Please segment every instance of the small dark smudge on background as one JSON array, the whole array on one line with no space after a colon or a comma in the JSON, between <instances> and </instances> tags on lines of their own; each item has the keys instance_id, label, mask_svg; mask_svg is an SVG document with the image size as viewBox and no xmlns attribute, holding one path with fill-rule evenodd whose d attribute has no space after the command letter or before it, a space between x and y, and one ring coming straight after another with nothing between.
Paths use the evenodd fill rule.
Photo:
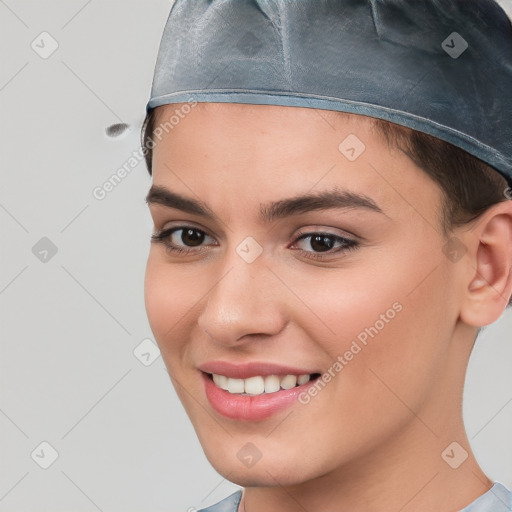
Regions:
<instances>
[{"instance_id":1,"label":"small dark smudge on background","mask_svg":"<svg viewBox=\"0 0 512 512\"><path fill-rule=\"evenodd\" d=\"M105 129L107 136L114 138L119 136L126 132L129 128L129 125L125 123L117 123L109 126Z\"/></svg>"}]
</instances>

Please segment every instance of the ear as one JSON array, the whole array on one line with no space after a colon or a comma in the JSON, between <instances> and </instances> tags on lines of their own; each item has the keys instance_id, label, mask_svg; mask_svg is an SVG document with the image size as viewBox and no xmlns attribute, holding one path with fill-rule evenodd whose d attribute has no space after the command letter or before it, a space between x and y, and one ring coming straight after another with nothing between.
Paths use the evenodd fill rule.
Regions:
<instances>
[{"instance_id":1,"label":"ear","mask_svg":"<svg viewBox=\"0 0 512 512\"><path fill-rule=\"evenodd\" d=\"M470 325L480 327L491 324L501 316L512 294L512 201L508 200L498 203L490 208L481 216L464 236L464 242L468 250L467 268L468 284L460 314L461 320Z\"/></svg>"}]
</instances>

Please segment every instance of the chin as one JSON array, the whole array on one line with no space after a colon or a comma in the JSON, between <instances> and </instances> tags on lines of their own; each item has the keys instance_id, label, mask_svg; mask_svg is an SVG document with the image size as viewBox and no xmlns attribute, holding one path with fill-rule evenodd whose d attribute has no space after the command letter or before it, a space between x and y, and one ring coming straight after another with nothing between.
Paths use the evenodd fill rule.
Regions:
<instances>
[{"instance_id":1,"label":"chin","mask_svg":"<svg viewBox=\"0 0 512 512\"><path fill-rule=\"evenodd\" d=\"M251 468L241 469L239 465L231 465L224 463L216 464L210 461L215 470L225 478L235 484L244 487L265 487L288 486L298 485L315 478L315 475L309 475L298 473L296 469L291 474L289 466L281 461L281 468L276 468L260 461L257 465Z\"/></svg>"},{"instance_id":2,"label":"chin","mask_svg":"<svg viewBox=\"0 0 512 512\"><path fill-rule=\"evenodd\" d=\"M218 473L231 482L244 487L268 487L297 485L319 477L326 473L325 468L316 467L322 462L320 458L307 462L297 447L290 447L294 453L289 455L282 450L269 450L270 454L262 454L260 459L255 462L251 461L243 462L243 454L238 457L240 450L238 441L232 440L229 445L215 444L215 448L209 449L203 445L204 452L211 465ZM231 452L234 456L227 456ZM246 441L241 444L245 445Z\"/></svg>"}]
</instances>

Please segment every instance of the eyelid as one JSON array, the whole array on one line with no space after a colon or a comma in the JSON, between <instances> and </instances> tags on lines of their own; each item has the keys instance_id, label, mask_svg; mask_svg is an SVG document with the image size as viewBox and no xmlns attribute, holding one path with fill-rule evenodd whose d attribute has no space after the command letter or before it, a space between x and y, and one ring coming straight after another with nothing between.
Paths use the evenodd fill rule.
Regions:
<instances>
[{"instance_id":1,"label":"eyelid","mask_svg":"<svg viewBox=\"0 0 512 512\"><path fill-rule=\"evenodd\" d=\"M162 231L174 228L193 228L208 234L212 233L212 236L217 236L213 230L200 224L188 219L184 219L182 220L176 220L164 222L158 222L155 220L154 224L156 230ZM162 228L157 228L158 223L162 225Z\"/></svg>"},{"instance_id":2,"label":"eyelid","mask_svg":"<svg viewBox=\"0 0 512 512\"><path fill-rule=\"evenodd\" d=\"M295 234L293 238L295 242L300 239L308 238L308 236L321 235L336 238L347 240L352 240L356 241L357 237L350 235L342 234L322 229L315 229L311 230L310 229L306 230L301 230L296 234Z\"/></svg>"},{"instance_id":3,"label":"eyelid","mask_svg":"<svg viewBox=\"0 0 512 512\"><path fill-rule=\"evenodd\" d=\"M294 240L295 239L304 234L324 234L330 236L337 236L341 238L348 239L352 239L355 241L364 241L365 238L350 231L336 227L332 226L318 224L316 225L312 224L306 228L300 228L293 236Z\"/></svg>"}]
</instances>

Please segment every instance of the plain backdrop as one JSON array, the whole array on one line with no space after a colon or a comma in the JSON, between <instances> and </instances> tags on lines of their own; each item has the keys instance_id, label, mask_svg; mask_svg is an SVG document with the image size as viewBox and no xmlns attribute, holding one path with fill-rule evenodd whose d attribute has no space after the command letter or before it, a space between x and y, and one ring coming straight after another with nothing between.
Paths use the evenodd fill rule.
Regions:
<instances>
[{"instance_id":1,"label":"plain backdrop","mask_svg":"<svg viewBox=\"0 0 512 512\"><path fill-rule=\"evenodd\" d=\"M208 463L170 383L162 359L158 356L144 310L143 279L152 224L143 198L151 182L142 161L100 200L93 193L139 149L139 134L149 94L158 45L172 2L168 0L1 0L0 5L0 88L2 169L0 195L2 242L0 271L1 342L0 369L0 512L102 512L186 511L212 504L239 488L218 475ZM489 476L512 488L512 342L512 314L509 310L497 323L484 330L477 343L469 365L464 410L468 434L477 457ZM105 127L119 122L130 124L130 130L119 137L107 137ZM502 4L512 12L510 0Z\"/></svg>"}]
</instances>

